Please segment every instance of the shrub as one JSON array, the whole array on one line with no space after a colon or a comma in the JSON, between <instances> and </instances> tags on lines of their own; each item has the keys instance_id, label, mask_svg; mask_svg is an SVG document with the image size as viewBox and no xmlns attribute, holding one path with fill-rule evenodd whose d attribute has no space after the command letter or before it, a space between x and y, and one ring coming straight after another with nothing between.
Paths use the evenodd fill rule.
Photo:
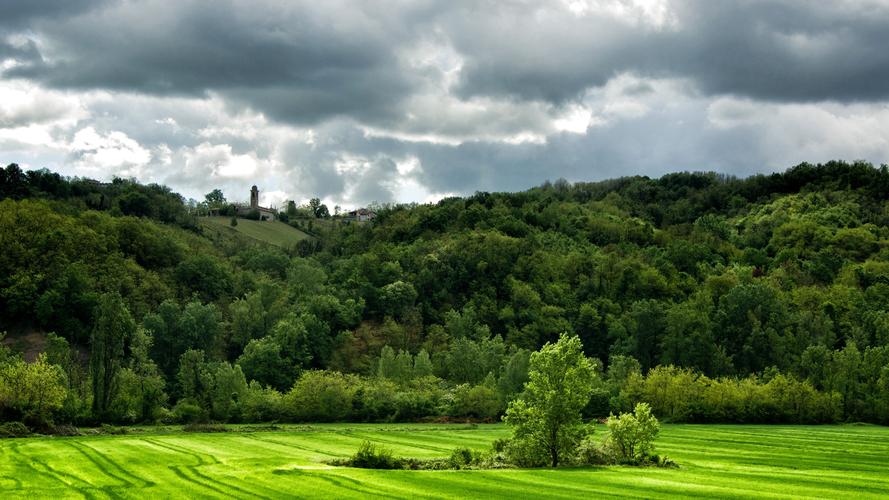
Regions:
<instances>
[{"instance_id":1,"label":"shrub","mask_svg":"<svg viewBox=\"0 0 889 500\"><path fill-rule=\"evenodd\" d=\"M356 419L364 421L391 421L396 415L398 408L396 399L397 393L397 385L391 381L379 378L364 380L355 396L354 415Z\"/></svg>"},{"instance_id":2,"label":"shrub","mask_svg":"<svg viewBox=\"0 0 889 500\"><path fill-rule=\"evenodd\" d=\"M52 430L51 434L58 436L78 436L83 435L78 428L72 425L55 425Z\"/></svg>"},{"instance_id":3,"label":"shrub","mask_svg":"<svg viewBox=\"0 0 889 500\"><path fill-rule=\"evenodd\" d=\"M264 387L256 381L251 381L240 403L243 420L249 422L257 422L272 421L280 419L284 413L282 396L279 392L272 388Z\"/></svg>"},{"instance_id":4,"label":"shrub","mask_svg":"<svg viewBox=\"0 0 889 500\"><path fill-rule=\"evenodd\" d=\"M453 416L462 417L473 417L485 419L492 419L499 415L502 409L500 399L496 391L489 387L483 385L479 385L471 387L467 384L463 384L455 389L455 399L454 403Z\"/></svg>"},{"instance_id":5,"label":"shrub","mask_svg":"<svg viewBox=\"0 0 889 500\"><path fill-rule=\"evenodd\" d=\"M183 426L183 432L208 433L213 433L228 432L229 430L223 424L213 423L190 423Z\"/></svg>"},{"instance_id":6,"label":"shrub","mask_svg":"<svg viewBox=\"0 0 889 500\"><path fill-rule=\"evenodd\" d=\"M206 410L205 410L196 404L187 400L180 400L173 409L172 412L174 421L181 423L193 423L206 422L209 418Z\"/></svg>"},{"instance_id":7,"label":"shrub","mask_svg":"<svg viewBox=\"0 0 889 500\"><path fill-rule=\"evenodd\" d=\"M452 469L460 469L470 467L477 464L480 458L478 453L473 452L471 449L464 447L460 448L457 448L453 450L449 458L449 463Z\"/></svg>"},{"instance_id":8,"label":"shrub","mask_svg":"<svg viewBox=\"0 0 889 500\"><path fill-rule=\"evenodd\" d=\"M418 389L409 389L395 394L395 404L396 410L394 416L394 420L399 421L414 421L427 416L438 414L435 403L434 395L430 392Z\"/></svg>"},{"instance_id":9,"label":"shrub","mask_svg":"<svg viewBox=\"0 0 889 500\"><path fill-rule=\"evenodd\" d=\"M589 435L579 443L575 452L575 462L579 465L607 465L613 463L613 459L605 449L590 435Z\"/></svg>"},{"instance_id":10,"label":"shrub","mask_svg":"<svg viewBox=\"0 0 889 500\"><path fill-rule=\"evenodd\" d=\"M106 424L102 424L100 430L101 434L114 435L124 435L128 433L128 429L125 427L115 426Z\"/></svg>"},{"instance_id":11,"label":"shrub","mask_svg":"<svg viewBox=\"0 0 889 500\"><path fill-rule=\"evenodd\" d=\"M0 424L0 437L6 437L10 438L15 437L24 437L30 435L31 432L27 426L20 422L15 421L11 422L7 422Z\"/></svg>"},{"instance_id":12,"label":"shrub","mask_svg":"<svg viewBox=\"0 0 889 500\"><path fill-rule=\"evenodd\" d=\"M394 456L391 450L385 447L378 446L368 441L364 441L360 446L356 453L348 460L348 465L353 467L373 469L399 469L404 467L404 460Z\"/></svg>"},{"instance_id":13,"label":"shrub","mask_svg":"<svg viewBox=\"0 0 889 500\"><path fill-rule=\"evenodd\" d=\"M358 385L356 377L330 371L308 371L301 376L284 398L284 405L286 413L296 421L326 422L346 420L351 416L353 401Z\"/></svg>"},{"instance_id":14,"label":"shrub","mask_svg":"<svg viewBox=\"0 0 889 500\"><path fill-rule=\"evenodd\" d=\"M604 445L619 463L641 463L647 460L653 449L653 441L659 431L660 424L656 418L652 415L650 406L646 403L638 403L635 408L633 413L624 413L617 417L611 415L607 422L609 433Z\"/></svg>"}]
</instances>

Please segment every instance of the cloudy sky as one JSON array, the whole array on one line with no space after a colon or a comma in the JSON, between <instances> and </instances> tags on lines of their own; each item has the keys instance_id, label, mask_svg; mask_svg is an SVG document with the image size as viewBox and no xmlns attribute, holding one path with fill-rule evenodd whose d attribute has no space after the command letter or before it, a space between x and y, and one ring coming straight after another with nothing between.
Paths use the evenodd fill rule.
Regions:
<instances>
[{"instance_id":1,"label":"cloudy sky","mask_svg":"<svg viewBox=\"0 0 889 500\"><path fill-rule=\"evenodd\" d=\"M311 0L0 0L0 162L102 179L121 176L166 184L190 198L220 186L231 200L245 200L250 184L259 184L266 204L317 197L350 208L374 201L432 201L451 194L525 189L548 179L591 180L634 174L655 176L675 170L712 170L740 175L779 170L803 161L866 159L878 164L889 161L889 0L735 0L459 0L373 1Z\"/></svg>"}]
</instances>

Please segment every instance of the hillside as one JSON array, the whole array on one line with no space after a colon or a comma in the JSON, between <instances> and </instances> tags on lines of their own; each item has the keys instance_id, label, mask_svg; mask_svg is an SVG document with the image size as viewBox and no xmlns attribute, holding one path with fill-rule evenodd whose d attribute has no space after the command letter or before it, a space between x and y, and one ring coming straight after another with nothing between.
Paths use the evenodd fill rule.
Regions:
<instances>
[{"instance_id":1,"label":"hillside","mask_svg":"<svg viewBox=\"0 0 889 500\"><path fill-rule=\"evenodd\" d=\"M231 218L212 216L199 218L205 228L217 231L234 231L252 239L270 244L285 249L289 249L302 240L310 238L307 234L289 225L279 221L257 221L240 218L236 227L230 225Z\"/></svg>"},{"instance_id":2,"label":"hillside","mask_svg":"<svg viewBox=\"0 0 889 500\"><path fill-rule=\"evenodd\" d=\"M251 419L305 418L297 399L281 399L299 383L357 389L355 407L320 417L336 420L408 420L433 417L498 417L526 379L528 354L565 333L579 337L586 355L595 359L602 375L589 415L623 411L642 400L674 421L782 422L889 421L889 169L862 163L833 162L822 165L801 164L782 173L739 179L711 173L675 173L657 179L634 177L591 183L554 182L520 193L481 193L425 205L387 206L368 224L339 224L315 239L282 224L241 220L234 231L226 217L197 224L180 197L165 187L116 182L106 186L42 173L5 173L0 190L0 331L17 327L55 333L73 348L88 348L111 325L125 332L107 362L126 371L124 397L111 395L107 408L85 409L75 403L94 400L85 370L55 353L50 362L67 367L70 399L58 414L69 420L143 421L171 411L180 420L195 412L202 418L223 421L245 418L240 401L252 400ZM275 245L245 245L241 234ZM151 199L165 201L164 211L152 209ZM183 384L187 372L201 383Z\"/></svg>"}]
</instances>

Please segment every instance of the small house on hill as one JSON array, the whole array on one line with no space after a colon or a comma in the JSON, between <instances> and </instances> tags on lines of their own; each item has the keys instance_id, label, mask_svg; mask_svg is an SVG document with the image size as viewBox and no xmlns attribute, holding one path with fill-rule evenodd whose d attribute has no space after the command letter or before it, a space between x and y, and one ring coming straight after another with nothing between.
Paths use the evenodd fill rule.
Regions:
<instances>
[{"instance_id":1,"label":"small house on hill","mask_svg":"<svg viewBox=\"0 0 889 500\"><path fill-rule=\"evenodd\" d=\"M360 222L364 222L373 220L376 216L376 212L373 211L366 208L362 208L360 209L348 212L348 218Z\"/></svg>"},{"instance_id":2,"label":"small house on hill","mask_svg":"<svg viewBox=\"0 0 889 500\"><path fill-rule=\"evenodd\" d=\"M256 185L253 185L250 191L250 201L249 205L241 205L237 207L238 216L243 217L249 217L250 213L257 212L259 215L259 220L265 220L272 221L276 220L276 210L270 208L259 206L259 191Z\"/></svg>"}]
</instances>

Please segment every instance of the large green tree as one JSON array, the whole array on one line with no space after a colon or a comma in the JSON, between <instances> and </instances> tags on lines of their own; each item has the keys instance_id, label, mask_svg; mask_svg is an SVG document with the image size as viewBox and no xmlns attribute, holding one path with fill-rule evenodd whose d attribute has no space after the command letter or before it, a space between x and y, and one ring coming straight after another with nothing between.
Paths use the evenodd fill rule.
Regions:
<instances>
[{"instance_id":1,"label":"large green tree","mask_svg":"<svg viewBox=\"0 0 889 500\"><path fill-rule=\"evenodd\" d=\"M539 457L546 457L551 467L557 467L567 453L571 452L589 430L582 420L582 411L589 401L597 374L593 362L583 354L582 346L578 337L563 334L556 343L549 343L531 355L529 379L518 399L510 403L504 421L513 428L513 446L526 453L532 463Z\"/></svg>"}]
</instances>

